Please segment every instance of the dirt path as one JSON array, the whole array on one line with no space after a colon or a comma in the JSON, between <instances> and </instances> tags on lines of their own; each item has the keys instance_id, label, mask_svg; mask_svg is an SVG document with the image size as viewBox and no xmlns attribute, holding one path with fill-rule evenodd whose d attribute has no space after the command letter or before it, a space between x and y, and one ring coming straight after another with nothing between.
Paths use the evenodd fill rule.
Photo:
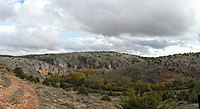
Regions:
<instances>
[{"instance_id":1,"label":"dirt path","mask_svg":"<svg viewBox=\"0 0 200 109\"><path fill-rule=\"evenodd\" d=\"M14 109L35 109L37 108L39 104L39 100L37 95L34 89L26 82L16 77L10 72L7 72L3 74L10 78L11 82L11 85L8 87L0 87L0 109L7 109L5 108ZM5 81L3 81L1 79L0 83ZM5 71L7 70L2 70L1 68L1 71ZM0 76L1 78L1 73Z\"/></svg>"}]
</instances>

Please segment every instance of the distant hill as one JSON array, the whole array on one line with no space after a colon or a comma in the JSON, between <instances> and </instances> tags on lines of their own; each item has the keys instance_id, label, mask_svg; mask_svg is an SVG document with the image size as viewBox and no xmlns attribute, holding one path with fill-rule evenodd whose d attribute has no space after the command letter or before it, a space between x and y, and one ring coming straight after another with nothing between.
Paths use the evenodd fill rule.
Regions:
<instances>
[{"instance_id":1,"label":"distant hill","mask_svg":"<svg viewBox=\"0 0 200 109\"><path fill-rule=\"evenodd\" d=\"M127 54L123 53L112 52L112 51L107 52L101 51L103 52L76 52L72 53L52 54L33 55L19 56L0 56L0 63L7 65L8 67L12 69L16 67L21 67L24 71L26 73L34 76L38 76L43 77L41 76L51 74L55 73L59 73L64 74L66 73L69 74L79 70L88 69L88 68L98 70L108 71L131 65L140 62L144 60L134 55Z\"/></svg>"},{"instance_id":2,"label":"distant hill","mask_svg":"<svg viewBox=\"0 0 200 109\"><path fill-rule=\"evenodd\" d=\"M22 58L34 59L38 60L43 61L50 64L50 65L54 65L65 68L83 69L87 68L98 69L115 69L126 66L142 61L143 59L136 57L138 56L122 53L113 52L111 51L107 52L101 51L103 52L76 52L72 53L54 54L36 55L32 55L22 56Z\"/></svg>"},{"instance_id":3,"label":"distant hill","mask_svg":"<svg viewBox=\"0 0 200 109\"><path fill-rule=\"evenodd\" d=\"M182 54L176 54L167 56L157 57L141 57L144 61L131 65L112 71L108 74L115 80L119 80L117 79L124 75L128 75L132 77L134 81L138 80L142 80L148 82L154 82L152 83L158 82L162 82L178 80L182 79L187 80L195 79L196 80L200 79L200 53L186 53ZM113 74L115 74L115 78L114 79Z\"/></svg>"},{"instance_id":4,"label":"distant hill","mask_svg":"<svg viewBox=\"0 0 200 109\"><path fill-rule=\"evenodd\" d=\"M200 53L192 53L176 54L167 56L157 57L142 57L128 54L109 51L108 52L102 51L100 52L76 52L72 53L50 54L35 55L17 56L0 56L0 63L7 65L10 68L21 67L25 73L43 78L43 76L49 74L58 73L62 74L65 73L69 74L77 71L90 68L96 70L100 70L103 72L107 72L105 76L107 78L110 80L115 81L119 80L122 76L127 75L132 77L133 81L142 80L148 82L153 82L151 83L160 82L171 81L181 79L189 80L194 79L200 79Z\"/></svg>"}]
</instances>

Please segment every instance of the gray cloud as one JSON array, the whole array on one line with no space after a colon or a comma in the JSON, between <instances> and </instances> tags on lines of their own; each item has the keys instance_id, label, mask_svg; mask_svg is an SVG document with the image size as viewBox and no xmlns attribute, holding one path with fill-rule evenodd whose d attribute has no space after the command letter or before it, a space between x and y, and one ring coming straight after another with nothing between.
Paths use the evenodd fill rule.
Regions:
<instances>
[{"instance_id":1,"label":"gray cloud","mask_svg":"<svg viewBox=\"0 0 200 109\"><path fill-rule=\"evenodd\" d=\"M9 34L5 33L1 33L0 36L2 40L0 40L0 46L3 47L7 47L19 49L30 49L37 50L42 49L53 50L58 49L58 48L62 43L63 42L56 38L55 34L49 31L36 30L32 31L28 31L28 29L23 30L23 28L15 33Z\"/></svg>"},{"instance_id":2,"label":"gray cloud","mask_svg":"<svg viewBox=\"0 0 200 109\"><path fill-rule=\"evenodd\" d=\"M3 21L15 15L16 15L13 7L10 6L6 4L0 2L0 21Z\"/></svg>"},{"instance_id":3,"label":"gray cloud","mask_svg":"<svg viewBox=\"0 0 200 109\"><path fill-rule=\"evenodd\" d=\"M161 49L165 48L169 46L176 45L176 43L165 40L160 39L160 40L153 39L149 40L143 40L145 39L141 40L134 40L131 42L142 46L146 46L156 49Z\"/></svg>"},{"instance_id":4,"label":"gray cloud","mask_svg":"<svg viewBox=\"0 0 200 109\"><path fill-rule=\"evenodd\" d=\"M69 39L65 40L65 44L63 48L67 51L94 51L111 50L120 52L124 52L131 53L141 55L147 54L151 54L152 51L150 50L162 50L168 47L177 45L177 43L173 42L170 40L161 39L161 38L156 39L152 38L146 39L142 38L138 39L133 37L128 36L124 37L111 37L95 36L94 38L90 38L86 39L82 38L74 39Z\"/></svg>"},{"instance_id":5,"label":"gray cloud","mask_svg":"<svg viewBox=\"0 0 200 109\"><path fill-rule=\"evenodd\" d=\"M52 4L62 9L67 13L71 14L75 19L83 25L82 29L99 34L111 36L115 36L128 33L132 35L156 36L168 36L181 35L188 31L189 31L190 27L194 26L196 20L195 18L195 14L190 3L194 2L194 0L189 1L181 0L173 1L175 0L139 0L141 1L135 0L111 0L107 1L97 0L71 0L73 1L67 0L60 0L58 1L52 0Z\"/></svg>"}]
</instances>

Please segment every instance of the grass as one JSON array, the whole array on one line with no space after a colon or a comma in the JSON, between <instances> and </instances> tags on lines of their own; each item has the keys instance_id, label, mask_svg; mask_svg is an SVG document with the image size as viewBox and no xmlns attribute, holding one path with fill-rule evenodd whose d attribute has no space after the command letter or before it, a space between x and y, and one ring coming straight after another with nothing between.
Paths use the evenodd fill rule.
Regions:
<instances>
[{"instance_id":1,"label":"grass","mask_svg":"<svg viewBox=\"0 0 200 109\"><path fill-rule=\"evenodd\" d=\"M4 87L9 87L11 85L11 81L10 78L9 78L5 76L1 76L1 77L4 82L0 84L1 85Z\"/></svg>"}]
</instances>

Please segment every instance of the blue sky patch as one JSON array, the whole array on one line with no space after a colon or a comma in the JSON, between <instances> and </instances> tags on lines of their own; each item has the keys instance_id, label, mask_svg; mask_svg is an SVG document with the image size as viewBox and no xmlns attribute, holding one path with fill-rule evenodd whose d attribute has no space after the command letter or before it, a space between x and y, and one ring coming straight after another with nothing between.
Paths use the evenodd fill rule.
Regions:
<instances>
[{"instance_id":1,"label":"blue sky patch","mask_svg":"<svg viewBox=\"0 0 200 109\"><path fill-rule=\"evenodd\" d=\"M22 4L23 4L25 0L17 0Z\"/></svg>"},{"instance_id":2,"label":"blue sky patch","mask_svg":"<svg viewBox=\"0 0 200 109\"><path fill-rule=\"evenodd\" d=\"M80 38L84 35L77 33L71 32L67 32L69 33L66 33L60 36L61 39L69 39Z\"/></svg>"}]
</instances>

